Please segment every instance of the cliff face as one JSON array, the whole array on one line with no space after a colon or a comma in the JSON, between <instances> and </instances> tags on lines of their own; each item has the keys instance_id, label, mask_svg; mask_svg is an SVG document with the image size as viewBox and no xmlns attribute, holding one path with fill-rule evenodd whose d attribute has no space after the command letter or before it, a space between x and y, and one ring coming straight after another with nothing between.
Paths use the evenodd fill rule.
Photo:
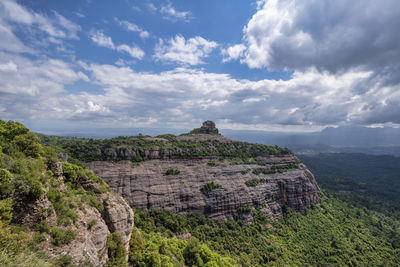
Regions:
<instances>
[{"instance_id":1,"label":"cliff face","mask_svg":"<svg viewBox=\"0 0 400 267\"><path fill-rule=\"evenodd\" d=\"M293 155L271 156L257 157L257 164L234 164L226 158L222 161L217 158L179 159L158 159L146 161L135 167L129 162L116 163L101 161L90 162L85 165L108 183L111 189L125 197L132 205L142 210L155 209L163 209L175 212L203 213L208 217L218 220L238 218L251 222L252 218L250 210L254 208L259 209L271 218L280 218L286 206L300 212L307 207L319 203L319 189L314 177L304 164L299 163L298 159ZM208 191L200 188L212 182L217 185L214 189ZM169 169L178 170L179 174L165 175ZM279 170L279 167L296 166L297 168Z\"/></svg>"}]
</instances>

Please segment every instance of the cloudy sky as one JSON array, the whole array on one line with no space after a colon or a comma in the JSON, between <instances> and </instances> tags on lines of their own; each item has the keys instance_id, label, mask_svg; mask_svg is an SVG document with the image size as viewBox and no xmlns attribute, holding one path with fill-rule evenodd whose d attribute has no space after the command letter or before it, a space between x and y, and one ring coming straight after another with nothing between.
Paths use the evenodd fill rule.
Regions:
<instances>
[{"instance_id":1,"label":"cloudy sky","mask_svg":"<svg viewBox=\"0 0 400 267\"><path fill-rule=\"evenodd\" d=\"M58 127L102 127L123 127L192 128L207 119L214 120L220 128L298 131L309 131L337 125L400 126L400 12L398 0L300 0L234 1L228 0L144 1L135 0L71 0L65 1L43 0L0 0L0 118L4 120L18 120L36 129Z\"/></svg>"}]
</instances>

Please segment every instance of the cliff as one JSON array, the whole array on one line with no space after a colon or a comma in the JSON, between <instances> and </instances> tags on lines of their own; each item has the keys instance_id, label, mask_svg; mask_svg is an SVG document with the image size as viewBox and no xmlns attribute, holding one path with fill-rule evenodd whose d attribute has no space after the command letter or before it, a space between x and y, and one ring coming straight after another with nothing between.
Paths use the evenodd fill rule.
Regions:
<instances>
[{"instance_id":1,"label":"cliff","mask_svg":"<svg viewBox=\"0 0 400 267\"><path fill-rule=\"evenodd\" d=\"M87 167L93 170L95 174L101 177L109 184L111 189L122 195L135 207L143 210L154 209L164 209L179 213L185 212L196 213L201 213L211 218L222 220L237 218L241 218L247 221L251 221L251 209L255 208L259 209L271 218L281 218L285 208L291 208L297 211L301 211L313 204L319 203L319 189L311 172L292 155L285 156L257 157L257 163L239 164L233 164L226 159L220 161L216 158L198 159L185 159L149 160L134 168L130 162L121 162L117 163L97 161L86 163ZM266 173L279 166L287 166L294 163L298 168L282 172ZM215 183L218 187L208 192L200 189L210 183ZM167 175L168 170L177 170L179 174Z\"/></svg>"}]
</instances>

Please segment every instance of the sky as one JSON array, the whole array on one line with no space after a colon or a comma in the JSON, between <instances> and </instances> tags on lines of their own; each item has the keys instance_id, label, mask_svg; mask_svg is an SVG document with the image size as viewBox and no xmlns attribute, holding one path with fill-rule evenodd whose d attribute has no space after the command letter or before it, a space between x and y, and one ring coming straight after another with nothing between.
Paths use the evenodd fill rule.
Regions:
<instances>
[{"instance_id":1,"label":"sky","mask_svg":"<svg viewBox=\"0 0 400 267\"><path fill-rule=\"evenodd\" d=\"M232 1L228 0L142 1L128 0L71 0L65 1L43 0L0 0L0 118L4 120L16 120L36 129L67 128L191 128L200 126L204 120L214 120L219 128L228 129L281 131L315 131L330 126L362 125L370 127L385 126L399 127L400 123L400 14L398 0L300 0Z\"/></svg>"}]
</instances>

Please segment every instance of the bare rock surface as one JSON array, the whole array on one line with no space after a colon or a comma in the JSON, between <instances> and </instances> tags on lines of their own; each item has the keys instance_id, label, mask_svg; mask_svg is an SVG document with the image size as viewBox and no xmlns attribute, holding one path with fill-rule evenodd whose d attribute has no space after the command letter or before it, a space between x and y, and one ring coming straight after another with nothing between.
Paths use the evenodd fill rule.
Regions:
<instances>
[{"instance_id":1,"label":"bare rock surface","mask_svg":"<svg viewBox=\"0 0 400 267\"><path fill-rule=\"evenodd\" d=\"M312 173L293 155L286 155L282 156L257 157L258 162L262 162L264 165L251 164L231 165L228 160L220 161L216 158L212 158L218 166L209 166L210 158L196 159L156 159L147 161L136 167L129 162L116 163L101 161L90 162L85 165L94 171L96 175L101 177L109 184L111 189L124 197L135 207L143 210L162 209L180 213L201 213L211 218L218 220L241 218L248 222L252 222L251 213L242 212L239 207L258 208L271 218L278 218L282 217L284 207L289 207L297 211L301 211L313 204L318 204L320 200L318 186ZM297 164L299 168L281 173L277 172L272 174L254 174L252 170L261 169L270 169L274 166L284 165L290 163ZM200 188L211 181L221 186L207 193L201 192ZM254 186L247 186L246 182L252 179L266 179L267 181ZM168 168L181 171L176 175L165 175Z\"/></svg>"}]
</instances>

